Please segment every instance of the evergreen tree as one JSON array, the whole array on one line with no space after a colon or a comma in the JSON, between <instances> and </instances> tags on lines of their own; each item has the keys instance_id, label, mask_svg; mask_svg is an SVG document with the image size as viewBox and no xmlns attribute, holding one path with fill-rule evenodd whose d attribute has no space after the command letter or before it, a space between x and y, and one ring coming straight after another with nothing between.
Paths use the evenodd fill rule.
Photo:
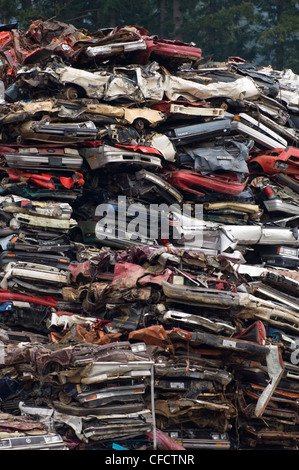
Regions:
<instances>
[{"instance_id":1,"label":"evergreen tree","mask_svg":"<svg viewBox=\"0 0 299 470\"><path fill-rule=\"evenodd\" d=\"M186 32L186 40L195 42L198 46L202 48L204 56L213 55L214 60L219 61L226 60L228 56L237 55L250 60L255 55L255 49L253 40L253 32L250 24L254 23L255 12L252 2L246 1L231 0L230 2L223 0L201 0L194 4L191 0L186 4L184 29Z\"/></svg>"},{"instance_id":2,"label":"evergreen tree","mask_svg":"<svg viewBox=\"0 0 299 470\"><path fill-rule=\"evenodd\" d=\"M133 0L122 1L118 0L0 0L0 15L2 24L18 21L20 29L27 29L32 21L36 19L46 20L51 18L71 24L80 29L84 28L92 33L102 28L113 27L120 25L138 25L148 30L150 35L156 35L163 39L177 39L193 43L202 49L204 58L212 55L215 61L226 61L229 56L238 56L261 65L269 65L277 69L291 68L295 73L299 73L298 41L299 37L299 2L295 0L236 0L181 0L150 0L137 2Z\"/></svg>"},{"instance_id":3,"label":"evergreen tree","mask_svg":"<svg viewBox=\"0 0 299 470\"><path fill-rule=\"evenodd\" d=\"M15 16L18 9L19 5L20 2L16 0L0 0L0 13L1 23L4 25L16 20Z\"/></svg>"},{"instance_id":4,"label":"evergreen tree","mask_svg":"<svg viewBox=\"0 0 299 470\"><path fill-rule=\"evenodd\" d=\"M259 13L259 22L257 22L257 54L260 54L261 58L270 63L275 68L281 70L285 68L292 68L299 73L299 59L298 55L299 45L299 2L295 0L275 0L270 3L265 0L256 1L256 6Z\"/></svg>"}]
</instances>

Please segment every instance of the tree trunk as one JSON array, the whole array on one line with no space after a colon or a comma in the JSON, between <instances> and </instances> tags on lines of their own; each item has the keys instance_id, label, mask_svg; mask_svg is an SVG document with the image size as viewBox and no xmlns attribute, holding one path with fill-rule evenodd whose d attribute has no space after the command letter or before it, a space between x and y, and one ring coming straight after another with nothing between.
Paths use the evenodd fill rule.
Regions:
<instances>
[{"instance_id":1,"label":"tree trunk","mask_svg":"<svg viewBox=\"0 0 299 470\"><path fill-rule=\"evenodd\" d=\"M284 41L278 32L276 39L275 49L276 63L276 68L281 71L284 67ZM277 19L276 23L277 25L281 24L283 14L283 10L284 2L278 0L277 3Z\"/></svg>"},{"instance_id":2,"label":"tree trunk","mask_svg":"<svg viewBox=\"0 0 299 470\"><path fill-rule=\"evenodd\" d=\"M213 16L216 12L217 11L216 6L216 0L210 0L209 3L209 15L211 19L208 31L208 35L209 47L210 51L214 54L215 53L216 43L216 32L214 27L213 24L212 18Z\"/></svg>"},{"instance_id":3,"label":"tree trunk","mask_svg":"<svg viewBox=\"0 0 299 470\"><path fill-rule=\"evenodd\" d=\"M182 26L183 20L182 15L181 4L181 0L173 0L173 35L174 39L182 40Z\"/></svg>"},{"instance_id":4,"label":"tree trunk","mask_svg":"<svg viewBox=\"0 0 299 470\"><path fill-rule=\"evenodd\" d=\"M166 0L159 0L159 34L160 38L164 38L165 36L165 31L166 13L167 10L166 5Z\"/></svg>"}]
</instances>

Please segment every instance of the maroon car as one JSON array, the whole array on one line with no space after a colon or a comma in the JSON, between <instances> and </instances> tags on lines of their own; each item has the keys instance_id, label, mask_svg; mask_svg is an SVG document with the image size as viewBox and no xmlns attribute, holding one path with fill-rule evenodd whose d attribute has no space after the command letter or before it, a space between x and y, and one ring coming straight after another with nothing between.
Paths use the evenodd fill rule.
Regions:
<instances>
[{"instance_id":1,"label":"maroon car","mask_svg":"<svg viewBox=\"0 0 299 470\"><path fill-rule=\"evenodd\" d=\"M136 52L135 56L138 58L140 63L145 64L150 60L155 60L155 58L163 59L167 59L172 61L189 62L195 62L201 59L202 55L202 49L195 47L192 43L188 43L178 40L160 39L156 36L143 36L143 40L145 41L146 45L146 49Z\"/></svg>"},{"instance_id":2,"label":"maroon car","mask_svg":"<svg viewBox=\"0 0 299 470\"><path fill-rule=\"evenodd\" d=\"M205 196L206 192L214 191L231 195L238 195L245 189L248 179L248 178L243 179L237 174L232 172L212 173L205 175L192 171L186 170L179 170L171 172L165 174L167 182L183 191L189 192L201 197Z\"/></svg>"}]
</instances>

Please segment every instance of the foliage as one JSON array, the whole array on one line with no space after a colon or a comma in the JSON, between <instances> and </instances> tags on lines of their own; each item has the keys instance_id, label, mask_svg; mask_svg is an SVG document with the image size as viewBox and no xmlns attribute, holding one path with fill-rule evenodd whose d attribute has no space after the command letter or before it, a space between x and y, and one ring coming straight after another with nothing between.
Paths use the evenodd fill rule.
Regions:
<instances>
[{"instance_id":1,"label":"foliage","mask_svg":"<svg viewBox=\"0 0 299 470\"><path fill-rule=\"evenodd\" d=\"M102 28L124 25L139 25L147 29L150 35L157 35L164 39L178 39L188 42L193 42L201 48L205 57L212 55L215 61L225 61L230 56L237 56L261 65L270 65L277 69L291 68L295 73L299 73L298 43L299 39L299 2L295 0L236 0L152 0L135 2L135 0L86 0L0 0L0 17L3 24L18 21L20 29L27 29L32 20L53 18L73 25L78 28L84 28L92 33Z\"/></svg>"},{"instance_id":2,"label":"foliage","mask_svg":"<svg viewBox=\"0 0 299 470\"><path fill-rule=\"evenodd\" d=\"M273 63L277 69L288 68L297 69L297 74L299 70L298 48L299 44L299 2L295 0L276 0L269 4L266 0L260 0L258 3L261 24L260 31L257 42L257 53L268 58L269 63Z\"/></svg>"}]
</instances>

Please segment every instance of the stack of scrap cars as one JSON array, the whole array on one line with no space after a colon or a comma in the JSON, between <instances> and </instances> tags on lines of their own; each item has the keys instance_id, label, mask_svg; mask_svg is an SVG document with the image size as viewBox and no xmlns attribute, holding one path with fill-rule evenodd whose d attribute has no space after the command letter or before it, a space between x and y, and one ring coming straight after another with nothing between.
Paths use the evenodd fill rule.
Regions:
<instances>
[{"instance_id":1,"label":"stack of scrap cars","mask_svg":"<svg viewBox=\"0 0 299 470\"><path fill-rule=\"evenodd\" d=\"M205 58L201 49L193 44L151 36L144 28L135 26L108 28L92 33L55 20L35 20L26 32L14 24L1 26L0 35L0 215L0 449L61 449L65 450L156 449L298 449L299 439L299 234L298 230L299 210L299 77L294 73L256 65L236 56L219 63Z\"/></svg>"}]
</instances>

